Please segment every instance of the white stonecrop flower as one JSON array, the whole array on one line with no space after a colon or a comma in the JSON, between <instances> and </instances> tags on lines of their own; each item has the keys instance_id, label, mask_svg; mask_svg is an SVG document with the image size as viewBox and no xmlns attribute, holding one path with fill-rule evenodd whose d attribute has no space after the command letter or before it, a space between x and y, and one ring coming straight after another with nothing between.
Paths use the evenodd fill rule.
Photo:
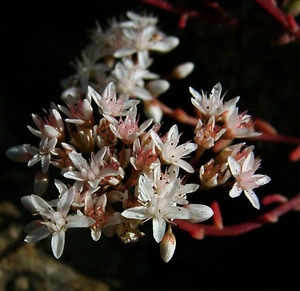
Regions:
<instances>
[{"instance_id":1,"label":"white stonecrop flower","mask_svg":"<svg viewBox=\"0 0 300 291\"><path fill-rule=\"evenodd\" d=\"M197 149L197 144L193 143L187 142L178 146L180 136L178 132L178 128L176 124L174 124L165 136L161 138L158 135L155 131L151 130L151 136L160 152L160 155L163 161L167 164L173 164L181 168L190 173L193 173L194 171L193 167L186 161L181 158L184 158L193 151Z\"/></svg>"},{"instance_id":2,"label":"white stonecrop flower","mask_svg":"<svg viewBox=\"0 0 300 291\"><path fill-rule=\"evenodd\" d=\"M253 152L250 152L246 158L244 157L237 161L231 156L228 157L228 164L231 172L236 181L233 186L229 193L232 198L239 196L243 191L246 196L255 208L260 209L260 204L257 196L253 190L254 189L259 187L270 182L270 177L260 174L254 174L257 169L259 168L260 164L260 160L254 158Z\"/></svg>"},{"instance_id":3,"label":"white stonecrop flower","mask_svg":"<svg viewBox=\"0 0 300 291\"><path fill-rule=\"evenodd\" d=\"M137 107L133 106L127 112L125 119L120 118L118 122L115 118L105 114L104 116L110 123L109 127L115 136L123 141L124 143L131 144L143 133L144 133L146 129L150 126L153 121L153 119L151 118L145 121L139 126L138 123L139 121L137 117Z\"/></svg>"},{"instance_id":4,"label":"white stonecrop flower","mask_svg":"<svg viewBox=\"0 0 300 291\"><path fill-rule=\"evenodd\" d=\"M63 252L65 241L65 232L68 228L87 227L91 226L95 222L94 219L84 216L78 209L77 214L68 214L75 195L75 191L74 187L70 187L58 200L56 210L42 198L36 195L23 196L21 200L24 206L34 213L39 214L42 218L42 220L37 220L30 223L25 227L25 231L28 235L24 238L26 242L33 242L41 240L52 234L51 245L53 253L56 258L60 258Z\"/></svg>"},{"instance_id":5,"label":"white stonecrop flower","mask_svg":"<svg viewBox=\"0 0 300 291\"><path fill-rule=\"evenodd\" d=\"M83 181L87 182L90 187L91 192L95 192L100 188L100 184L102 180L109 179L113 176L119 175L118 171L114 169L103 160L107 150L107 146L102 148L95 154L91 153L90 164L82 155L82 154L75 151L70 152L69 156L71 160L77 169L78 170L71 170L64 173L63 177L79 181Z\"/></svg>"},{"instance_id":6,"label":"white stonecrop flower","mask_svg":"<svg viewBox=\"0 0 300 291\"><path fill-rule=\"evenodd\" d=\"M138 180L138 199L142 205L126 209L120 214L129 219L135 219L139 220L143 223L151 219L152 219L153 231L153 237L157 243L161 242L165 234L167 223L171 223L175 219L194 220L200 222L208 219L214 214L210 207L203 205L194 205L191 210L186 207L178 206L177 203L180 198L177 191L180 189L181 182L179 178L177 178L165 184L160 188L155 190L154 183L148 176L141 175Z\"/></svg>"},{"instance_id":7,"label":"white stonecrop flower","mask_svg":"<svg viewBox=\"0 0 300 291\"><path fill-rule=\"evenodd\" d=\"M232 99L225 103L223 102L224 96L224 94L221 98L221 95L222 87L220 83L217 83L213 88L208 97L207 94L202 91L202 95L191 87L189 89L190 93L192 94L194 98L191 98L191 101L194 106L202 113L204 117L209 119L212 116L218 117L219 116L226 110L238 102L239 98L240 97L236 97Z\"/></svg>"},{"instance_id":8,"label":"white stonecrop flower","mask_svg":"<svg viewBox=\"0 0 300 291\"><path fill-rule=\"evenodd\" d=\"M134 53L138 53L145 50L155 51L163 53L168 52L173 49L179 44L179 40L177 37L167 36L163 33L157 29L156 24L158 19L154 17L142 16L138 14L131 11L127 11L127 16L130 20L119 23L123 30L124 37L126 41L126 43L124 47L116 51L114 55L116 57L122 57L130 55Z\"/></svg>"},{"instance_id":9,"label":"white stonecrop flower","mask_svg":"<svg viewBox=\"0 0 300 291\"><path fill-rule=\"evenodd\" d=\"M100 109L102 114L105 114L116 117L117 116L122 116L126 114L128 108L136 105L141 101L139 100L128 99L125 95L120 96L117 100L117 97L115 85L113 82L110 82L105 88L102 94L102 96L93 89L92 87L88 86L88 94L87 92L88 97L93 99Z\"/></svg>"},{"instance_id":10,"label":"white stonecrop flower","mask_svg":"<svg viewBox=\"0 0 300 291\"><path fill-rule=\"evenodd\" d=\"M224 134L224 138L228 138L230 139L237 138L241 138L254 137L260 135L261 135L261 133L254 131L253 122L252 117L244 112L244 113L239 114L238 109L237 107L233 106L228 110L226 117L225 125L226 129L226 133Z\"/></svg>"},{"instance_id":11,"label":"white stonecrop flower","mask_svg":"<svg viewBox=\"0 0 300 291\"><path fill-rule=\"evenodd\" d=\"M153 97L149 91L145 87L145 80L152 80L157 79L160 75L150 72L148 69L152 62L146 53L141 52L139 55L138 62L134 62L130 59L122 59L122 61L118 62L112 72L112 77L117 81L114 81L118 84L117 89L120 93L133 98L139 98L143 100L151 100Z\"/></svg>"}]
</instances>

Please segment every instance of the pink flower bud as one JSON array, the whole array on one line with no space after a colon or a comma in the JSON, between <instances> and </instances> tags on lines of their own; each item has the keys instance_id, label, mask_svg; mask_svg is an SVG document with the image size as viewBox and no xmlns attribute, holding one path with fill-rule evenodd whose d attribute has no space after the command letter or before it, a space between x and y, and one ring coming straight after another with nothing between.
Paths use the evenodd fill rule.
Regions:
<instances>
[{"instance_id":1,"label":"pink flower bud","mask_svg":"<svg viewBox=\"0 0 300 291\"><path fill-rule=\"evenodd\" d=\"M173 234L171 226L169 226L167 231L164 236L161 242L160 243L160 253L161 257L166 263L170 261L175 251L176 245L176 239L174 234Z\"/></svg>"}]
</instances>

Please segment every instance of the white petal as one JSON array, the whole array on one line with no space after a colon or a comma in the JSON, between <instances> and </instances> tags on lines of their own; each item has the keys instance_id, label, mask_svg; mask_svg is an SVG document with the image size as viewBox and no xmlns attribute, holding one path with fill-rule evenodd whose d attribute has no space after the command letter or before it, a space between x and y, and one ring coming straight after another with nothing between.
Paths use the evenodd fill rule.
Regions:
<instances>
[{"instance_id":1,"label":"white petal","mask_svg":"<svg viewBox=\"0 0 300 291\"><path fill-rule=\"evenodd\" d=\"M53 208L43 199L40 197L36 195L31 195L31 200L32 204L38 212L54 212Z\"/></svg>"},{"instance_id":2,"label":"white petal","mask_svg":"<svg viewBox=\"0 0 300 291\"><path fill-rule=\"evenodd\" d=\"M176 165L184 170L189 173L193 173L194 172L194 168L187 162L181 159L180 159L176 162L171 162L175 165Z\"/></svg>"},{"instance_id":3,"label":"white petal","mask_svg":"<svg viewBox=\"0 0 300 291\"><path fill-rule=\"evenodd\" d=\"M260 205L259 200L257 196L253 190L244 190L244 192L246 196L254 207L257 209L260 209Z\"/></svg>"},{"instance_id":4,"label":"white petal","mask_svg":"<svg viewBox=\"0 0 300 291\"><path fill-rule=\"evenodd\" d=\"M250 152L244 162L242 166L242 172L246 172L252 170L253 170L254 162L254 156L253 152Z\"/></svg>"},{"instance_id":5,"label":"white petal","mask_svg":"<svg viewBox=\"0 0 300 291\"><path fill-rule=\"evenodd\" d=\"M55 233L54 232L52 236L51 245L52 251L54 255L57 259L60 258L63 252L65 241L65 231L62 230Z\"/></svg>"},{"instance_id":6,"label":"white petal","mask_svg":"<svg viewBox=\"0 0 300 291\"><path fill-rule=\"evenodd\" d=\"M141 201L145 202L150 201L153 194L153 184L149 178L147 176L141 175L138 180L138 186L139 184L138 191L138 197Z\"/></svg>"},{"instance_id":7,"label":"white petal","mask_svg":"<svg viewBox=\"0 0 300 291\"><path fill-rule=\"evenodd\" d=\"M232 188L229 192L230 197L234 198L239 196L242 192L243 191L241 187L240 187L238 183L235 183Z\"/></svg>"},{"instance_id":8,"label":"white petal","mask_svg":"<svg viewBox=\"0 0 300 291\"><path fill-rule=\"evenodd\" d=\"M165 233L166 226L166 222L163 218L159 219L155 217L152 219L153 229L153 236L157 243L158 243L162 240Z\"/></svg>"},{"instance_id":9,"label":"white petal","mask_svg":"<svg viewBox=\"0 0 300 291\"><path fill-rule=\"evenodd\" d=\"M213 210L209 207L205 205L197 204L189 204L183 207L187 208L190 212L191 217L188 221L192 223L198 223L206 220L212 217L214 213L213 214Z\"/></svg>"},{"instance_id":10,"label":"white petal","mask_svg":"<svg viewBox=\"0 0 300 291\"><path fill-rule=\"evenodd\" d=\"M228 162L232 175L235 177L241 174L241 168L240 164L232 157L230 155L228 158Z\"/></svg>"},{"instance_id":11,"label":"white petal","mask_svg":"<svg viewBox=\"0 0 300 291\"><path fill-rule=\"evenodd\" d=\"M102 234L102 229L100 228L95 229L97 230L92 229L91 234L91 236L94 241L98 241L100 238Z\"/></svg>"},{"instance_id":12,"label":"white petal","mask_svg":"<svg viewBox=\"0 0 300 291\"><path fill-rule=\"evenodd\" d=\"M45 225L41 224L41 221L33 221L28 224L27 224L25 228L25 232L29 234L25 237L25 242L33 242L41 240L49 236L51 233L47 227Z\"/></svg>"},{"instance_id":13,"label":"white petal","mask_svg":"<svg viewBox=\"0 0 300 291\"><path fill-rule=\"evenodd\" d=\"M68 228L74 228L85 227L89 227L95 223L95 220L90 217L88 217L84 215L80 214L75 214L77 215L69 215L66 217L67 223Z\"/></svg>"},{"instance_id":14,"label":"white petal","mask_svg":"<svg viewBox=\"0 0 300 291\"><path fill-rule=\"evenodd\" d=\"M46 125L44 125L44 131L47 137L52 138L57 137L59 136L59 132L52 126Z\"/></svg>"},{"instance_id":15,"label":"white petal","mask_svg":"<svg viewBox=\"0 0 300 291\"><path fill-rule=\"evenodd\" d=\"M130 208L123 211L121 214L123 216L130 219L138 219L143 220L148 218L149 216L149 214L147 210L144 206L138 206L136 207Z\"/></svg>"},{"instance_id":16,"label":"white petal","mask_svg":"<svg viewBox=\"0 0 300 291\"><path fill-rule=\"evenodd\" d=\"M269 176L258 174L257 174L252 177L255 177L256 182L255 180L256 185L257 185L261 186L266 184L270 182L271 180L271 178Z\"/></svg>"},{"instance_id":17,"label":"white petal","mask_svg":"<svg viewBox=\"0 0 300 291\"><path fill-rule=\"evenodd\" d=\"M66 216L69 210L71 205L74 200L75 194L75 187L70 187L59 200L57 206L57 210L63 214L63 216Z\"/></svg>"},{"instance_id":18,"label":"white petal","mask_svg":"<svg viewBox=\"0 0 300 291\"><path fill-rule=\"evenodd\" d=\"M173 206L175 207L170 207L168 214L168 218L173 219L189 219L191 218L191 214L189 210L185 208L177 206Z\"/></svg>"},{"instance_id":19,"label":"white petal","mask_svg":"<svg viewBox=\"0 0 300 291\"><path fill-rule=\"evenodd\" d=\"M85 179L83 179L80 173L81 172L75 171L69 171L63 174L63 175L65 178L72 179L79 181L85 181Z\"/></svg>"}]
</instances>

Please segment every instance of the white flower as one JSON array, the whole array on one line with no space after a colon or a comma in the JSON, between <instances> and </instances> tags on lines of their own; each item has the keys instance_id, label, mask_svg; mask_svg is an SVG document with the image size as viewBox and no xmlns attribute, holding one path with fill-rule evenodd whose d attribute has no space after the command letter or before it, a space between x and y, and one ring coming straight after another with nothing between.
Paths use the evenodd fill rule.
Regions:
<instances>
[{"instance_id":1,"label":"white flower","mask_svg":"<svg viewBox=\"0 0 300 291\"><path fill-rule=\"evenodd\" d=\"M78 153L74 151L70 152L69 155L70 158L77 169L76 171L71 170L64 173L64 177L75 180L79 181L83 181L87 182L90 187L92 192L94 192L98 190L102 181L108 179L108 181L114 176L119 175L118 171L114 169L103 160L107 150L107 146L102 148L95 154L91 153L90 164L83 158L81 153Z\"/></svg>"},{"instance_id":2,"label":"white flower","mask_svg":"<svg viewBox=\"0 0 300 291\"><path fill-rule=\"evenodd\" d=\"M38 128L38 130L28 125L29 126L27 126L31 133L32 133L36 136L42 139L47 138L55 138L60 139L63 137L64 133L64 124L61 116L57 109L56 105L53 103L51 103L51 108L47 117L43 119L36 114L32 114L32 118L35 124Z\"/></svg>"},{"instance_id":3,"label":"white flower","mask_svg":"<svg viewBox=\"0 0 300 291\"><path fill-rule=\"evenodd\" d=\"M134 106L127 111L126 118L123 120L121 117L118 122L115 118L114 118L108 115L104 115L104 116L110 123L109 127L116 137L120 139L124 142L130 144L134 143L134 142L151 124L153 120L151 118L145 121L139 126L138 123L137 112L137 108L138 107Z\"/></svg>"},{"instance_id":4,"label":"white flower","mask_svg":"<svg viewBox=\"0 0 300 291\"><path fill-rule=\"evenodd\" d=\"M202 113L205 118L209 118L212 116L218 117L220 115L226 110L236 103L239 99L239 97L236 97L232 99L225 103L223 102L224 96L224 94L221 98L221 95L222 87L220 83L217 83L213 88L211 92L207 98L207 94L202 91L202 95L191 87L189 89L190 93L192 94L194 98L191 98L191 101L194 106Z\"/></svg>"},{"instance_id":5,"label":"white flower","mask_svg":"<svg viewBox=\"0 0 300 291\"><path fill-rule=\"evenodd\" d=\"M87 125L87 126L93 123L94 119L93 114L93 108L92 108L90 100L86 98L82 100L80 97L74 97L70 95L69 95L66 100L67 107L59 105L58 106L59 108L68 118L65 119L66 122L73 123L79 125Z\"/></svg>"},{"instance_id":6,"label":"white flower","mask_svg":"<svg viewBox=\"0 0 300 291\"><path fill-rule=\"evenodd\" d=\"M116 81L117 85L118 83L117 89L120 93L133 98L139 98L143 100L151 100L153 97L149 91L145 87L145 80L149 80L158 79L159 75L149 72L148 68L151 64L151 60L146 53L140 53L139 55L138 62L134 63L131 59L127 59L123 58L122 62L118 62L112 72L112 76Z\"/></svg>"},{"instance_id":7,"label":"white flower","mask_svg":"<svg viewBox=\"0 0 300 291\"><path fill-rule=\"evenodd\" d=\"M178 146L180 136L178 132L178 128L175 123L170 129L166 135L161 139L155 131L151 130L151 136L160 152L160 155L163 161L168 164L172 164L176 165L181 168L190 173L193 173L194 171L193 167L189 163L182 159L186 157L188 154L197 149L197 144L193 143L187 142Z\"/></svg>"},{"instance_id":8,"label":"white flower","mask_svg":"<svg viewBox=\"0 0 300 291\"><path fill-rule=\"evenodd\" d=\"M237 107L233 106L228 110L228 114L226 116L226 124L225 122L226 131L224 135L224 138L232 139L235 138L244 138L257 136L262 134L261 133L254 131L253 122L252 117L244 112L244 113L239 114L238 109Z\"/></svg>"},{"instance_id":9,"label":"white flower","mask_svg":"<svg viewBox=\"0 0 300 291\"><path fill-rule=\"evenodd\" d=\"M101 196L95 196L95 198L92 194L88 193L85 197L85 201L84 214L88 216L94 218L95 222L91 227L91 233L92 239L97 242L100 238L102 234L102 230L109 227L110 226L120 223L120 219L118 219L117 215L109 215L106 209L107 202L107 198L106 194L102 194Z\"/></svg>"},{"instance_id":10,"label":"white flower","mask_svg":"<svg viewBox=\"0 0 300 291\"><path fill-rule=\"evenodd\" d=\"M94 222L92 218L84 216L78 209L77 214L72 215L68 215L71 205L74 199L75 193L74 187L70 187L62 197L58 200L56 210L41 197L34 195L24 196L21 200L24 206L33 212L39 214L43 220L34 221L28 224L25 228L27 235L25 239L26 242L31 242L38 241L52 235L51 246L54 255L57 259L62 255L65 242L65 232L68 228L87 227L91 226Z\"/></svg>"},{"instance_id":11,"label":"white flower","mask_svg":"<svg viewBox=\"0 0 300 291\"><path fill-rule=\"evenodd\" d=\"M250 201L254 207L258 209L260 208L260 204L257 196L253 190L254 189L265 184L269 183L271 179L268 176L260 174L253 174L259 167L260 163L260 159L254 159L254 155L251 151L246 158L244 157L237 161L231 156L228 157L228 162L230 170L236 181L233 186L229 193L230 197L235 197L239 196L243 191L246 196Z\"/></svg>"},{"instance_id":12,"label":"white flower","mask_svg":"<svg viewBox=\"0 0 300 291\"><path fill-rule=\"evenodd\" d=\"M129 99L123 95L117 99L117 96L115 86L113 82L110 82L105 88L102 94L102 96L93 89L92 87L88 86L88 97L93 99L99 107L100 109L102 114L106 114L112 116L121 116L125 115L127 111L126 110L131 107L138 104L141 101L137 100Z\"/></svg>"},{"instance_id":13,"label":"white flower","mask_svg":"<svg viewBox=\"0 0 300 291\"><path fill-rule=\"evenodd\" d=\"M192 211L187 208L183 207L177 205L177 202L180 198L178 194L178 189L180 189L180 180L178 178L167 183L158 189L154 190L154 186L153 181L146 176L140 175L138 182L138 199L142 205L127 209L121 213L125 218L141 220L143 222L152 219L153 231L153 236L157 243L161 242L165 233L167 222L170 222L175 219L195 220L199 222L206 220L212 216L213 212L210 207L203 205L195 205Z\"/></svg>"},{"instance_id":14,"label":"white flower","mask_svg":"<svg viewBox=\"0 0 300 291\"><path fill-rule=\"evenodd\" d=\"M116 51L114 55L116 57L122 57L130 55L137 52L138 53L144 50L149 50L156 51L164 53L169 51L176 47L179 43L179 39L177 37L167 36L163 33L157 29L156 25L157 21L157 18L153 17L142 16L138 14L131 11L127 11L127 16L130 20L119 23L123 29L123 33L126 40L126 45L121 49Z\"/></svg>"},{"instance_id":15,"label":"white flower","mask_svg":"<svg viewBox=\"0 0 300 291\"><path fill-rule=\"evenodd\" d=\"M41 161L42 171L44 175L48 170L50 165L52 155L56 155L55 151L55 147L57 142L57 138L53 138L49 139L47 138L43 138L40 142L39 149L36 148L36 153L28 162L28 166L32 166L38 162Z\"/></svg>"}]
</instances>

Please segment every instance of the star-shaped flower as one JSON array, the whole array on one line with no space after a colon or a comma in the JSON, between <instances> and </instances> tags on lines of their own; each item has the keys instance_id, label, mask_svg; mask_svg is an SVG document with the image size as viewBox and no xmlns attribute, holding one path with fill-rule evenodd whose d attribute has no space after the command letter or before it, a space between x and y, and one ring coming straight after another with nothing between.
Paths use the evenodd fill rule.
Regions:
<instances>
[{"instance_id":1,"label":"star-shaped flower","mask_svg":"<svg viewBox=\"0 0 300 291\"><path fill-rule=\"evenodd\" d=\"M270 177L260 174L254 174L259 167L260 163L260 159L255 159L253 152L250 152L246 158L244 157L237 161L231 156L228 157L228 162L230 170L233 176L236 180L232 188L229 193L232 198L239 196L243 191L246 196L255 208L260 209L260 204L257 196L253 190L254 189L259 187L270 182Z\"/></svg>"},{"instance_id":2,"label":"star-shaped flower","mask_svg":"<svg viewBox=\"0 0 300 291\"><path fill-rule=\"evenodd\" d=\"M239 99L239 97L236 97L224 103L223 101L224 97L224 94L221 98L222 87L220 83L217 83L213 88L210 93L208 97L207 94L202 91L202 95L191 87L189 89L190 93L192 94L194 98L191 98L191 101L194 106L199 110L204 117L208 119L212 116L218 117L220 115L226 110L236 103Z\"/></svg>"},{"instance_id":3,"label":"star-shaped flower","mask_svg":"<svg viewBox=\"0 0 300 291\"><path fill-rule=\"evenodd\" d=\"M65 232L68 228L87 227L91 226L95 222L94 219L85 216L78 210L76 215L68 214L75 195L75 191L74 187L70 187L58 200L56 210L52 206L39 196L35 195L24 196L21 200L24 206L33 212L39 214L42 218L42 220L37 220L30 223L25 227L25 231L28 235L24 238L26 242L32 242L42 240L52 234L51 247L54 255L57 259L62 255L65 242Z\"/></svg>"},{"instance_id":4,"label":"star-shaped flower","mask_svg":"<svg viewBox=\"0 0 300 291\"><path fill-rule=\"evenodd\" d=\"M176 205L179 199L180 201L182 194L181 183L179 177L165 184L162 184L160 188L155 189L153 181L149 178L147 176L141 175L138 181L138 199L142 205L127 209L120 214L129 219L136 219L145 222L152 219L153 229L153 236L156 242L161 242L165 233L167 222L169 223L176 219L182 219L200 222L208 219L212 216L213 212L211 208L205 205L189 204L191 208L190 210L186 204L184 207ZM179 190L180 195L177 194Z\"/></svg>"},{"instance_id":5,"label":"star-shaped flower","mask_svg":"<svg viewBox=\"0 0 300 291\"><path fill-rule=\"evenodd\" d=\"M178 146L180 136L178 132L178 128L176 124L174 124L165 136L161 138L158 135L155 131L151 130L151 136L160 152L160 155L163 161L167 164L172 164L176 165L181 168L190 173L193 173L194 171L193 167L186 161L182 159L186 157L188 154L197 149L197 144L193 143L187 142Z\"/></svg>"}]
</instances>

